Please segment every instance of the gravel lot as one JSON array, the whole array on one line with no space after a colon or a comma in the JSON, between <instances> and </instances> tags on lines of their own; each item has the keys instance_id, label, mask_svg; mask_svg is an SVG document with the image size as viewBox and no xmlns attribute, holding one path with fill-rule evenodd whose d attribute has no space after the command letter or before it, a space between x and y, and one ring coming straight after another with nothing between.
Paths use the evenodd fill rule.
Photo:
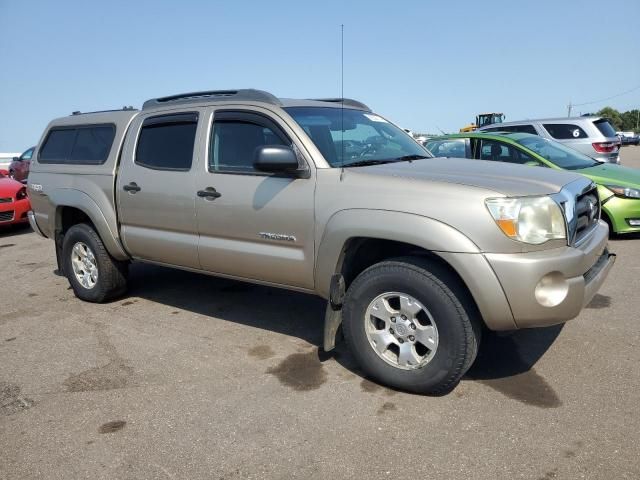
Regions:
<instances>
[{"instance_id":1,"label":"gravel lot","mask_svg":"<svg viewBox=\"0 0 640 480\"><path fill-rule=\"evenodd\" d=\"M442 397L424 397L392 391L365 380L343 348L330 358L317 354L322 335L323 303L314 297L140 264L132 266L130 291L127 297L106 305L85 304L74 297L65 279L55 275L53 244L26 230L0 231L0 265L3 299L0 309L0 478L103 479L367 478L640 479L640 332L639 319L640 237L611 240L611 248L619 258L605 286L581 316L562 327L525 331L485 342L477 363L454 392ZM640 168L640 147L625 147L622 154L623 164Z\"/></svg>"}]
</instances>

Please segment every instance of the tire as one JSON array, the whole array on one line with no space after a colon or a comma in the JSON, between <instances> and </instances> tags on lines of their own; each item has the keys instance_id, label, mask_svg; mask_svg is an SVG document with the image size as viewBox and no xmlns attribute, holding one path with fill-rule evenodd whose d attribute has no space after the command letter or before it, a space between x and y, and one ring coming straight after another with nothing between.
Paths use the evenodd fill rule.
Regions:
<instances>
[{"instance_id":1,"label":"tire","mask_svg":"<svg viewBox=\"0 0 640 480\"><path fill-rule=\"evenodd\" d=\"M76 296L82 300L95 303L101 303L112 299L123 294L126 290L128 267L127 263L113 259L107 251L102 241L92 226L83 223L72 226L63 237L63 264L64 272ZM83 279L87 284L82 284L74 270L73 258L78 258L74 252L76 246L94 260L90 263L95 266L97 273L93 282L93 275Z\"/></svg>"},{"instance_id":2,"label":"tire","mask_svg":"<svg viewBox=\"0 0 640 480\"><path fill-rule=\"evenodd\" d=\"M343 305L343 327L346 342L367 376L390 387L416 393L440 395L452 390L471 366L477 354L482 328L477 309L466 290L455 276L437 264L431 265L423 259L416 257L406 257L378 263L363 271L348 288ZM393 294L405 295L405 304L416 310L418 304L427 312L416 314L408 326L415 329L429 328L434 331L431 324L435 324L437 347L430 351L417 341L418 333L413 337L413 341L398 339L382 354L377 352L369 332L373 328L374 335L382 334L388 339L386 327L400 325L389 323L393 318L381 324L376 313L369 315L386 293L391 292L387 303L393 311L403 312L400 302L392 306ZM415 352L425 355L420 362L414 362L411 356L411 365L401 365L401 348L410 348ZM430 315L428 322L424 322L425 315ZM398 331L392 331L395 336L399 335ZM406 333L406 322L402 330Z\"/></svg>"}]
</instances>

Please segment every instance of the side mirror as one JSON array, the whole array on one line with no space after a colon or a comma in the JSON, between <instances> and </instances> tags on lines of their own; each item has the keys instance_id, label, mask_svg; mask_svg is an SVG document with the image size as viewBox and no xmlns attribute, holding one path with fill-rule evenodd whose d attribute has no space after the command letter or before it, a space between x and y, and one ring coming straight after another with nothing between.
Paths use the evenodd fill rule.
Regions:
<instances>
[{"instance_id":1,"label":"side mirror","mask_svg":"<svg viewBox=\"0 0 640 480\"><path fill-rule=\"evenodd\" d=\"M15 161L21 161L20 157L13 157L12 160Z\"/></svg>"},{"instance_id":2,"label":"side mirror","mask_svg":"<svg viewBox=\"0 0 640 480\"><path fill-rule=\"evenodd\" d=\"M274 173L294 173L298 171L299 167L299 163L296 155L291 147L279 145L267 145L256 148L254 155L254 168L259 171Z\"/></svg>"}]
</instances>

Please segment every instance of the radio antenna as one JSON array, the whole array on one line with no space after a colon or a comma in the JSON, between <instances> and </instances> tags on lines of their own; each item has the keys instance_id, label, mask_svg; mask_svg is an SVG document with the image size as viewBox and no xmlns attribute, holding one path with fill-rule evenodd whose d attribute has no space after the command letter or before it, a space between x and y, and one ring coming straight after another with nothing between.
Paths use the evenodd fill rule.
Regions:
<instances>
[{"instance_id":1,"label":"radio antenna","mask_svg":"<svg viewBox=\"0 0 640 480\"><path fill-rule=\"evenodd\" d=\"M341 172L340 177L341 181L344 173L344 155L345 151L344 138L344 24L341 24L341 73L340 71L341 79L341 91L340 95L341 101Z\"/></svg>"}]
</instances>

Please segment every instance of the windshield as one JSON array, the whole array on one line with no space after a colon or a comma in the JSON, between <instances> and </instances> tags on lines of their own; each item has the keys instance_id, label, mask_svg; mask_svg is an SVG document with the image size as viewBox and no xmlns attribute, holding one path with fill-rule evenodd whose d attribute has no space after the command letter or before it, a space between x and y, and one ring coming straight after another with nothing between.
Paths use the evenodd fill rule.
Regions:
<instances>
[{"instance_id":1,"label":"windshield","mask_svg":"<svg viewBox=\"0 0 640 480\"><path fill-rule=\"evenodd\" d=\"M557 166L564 169L574 170L592 167L600 163L583 154L554 141L535 136L531 136L517 140L519 144L531 150L550 161Z\"/></svg>"},{"instance_id":2,"label":"windshield","mask_svg":"<svg viewBox=\"0 0 640 480\"><path fill-rule=\"evenodd\" d=\"M382 163L433 157L428 151L414 140L405 132L381 117L372 113L348 108L312 107L288 107L284 108L305 131L330 165L336 167Z\"/></svg>"}]
</instances>

